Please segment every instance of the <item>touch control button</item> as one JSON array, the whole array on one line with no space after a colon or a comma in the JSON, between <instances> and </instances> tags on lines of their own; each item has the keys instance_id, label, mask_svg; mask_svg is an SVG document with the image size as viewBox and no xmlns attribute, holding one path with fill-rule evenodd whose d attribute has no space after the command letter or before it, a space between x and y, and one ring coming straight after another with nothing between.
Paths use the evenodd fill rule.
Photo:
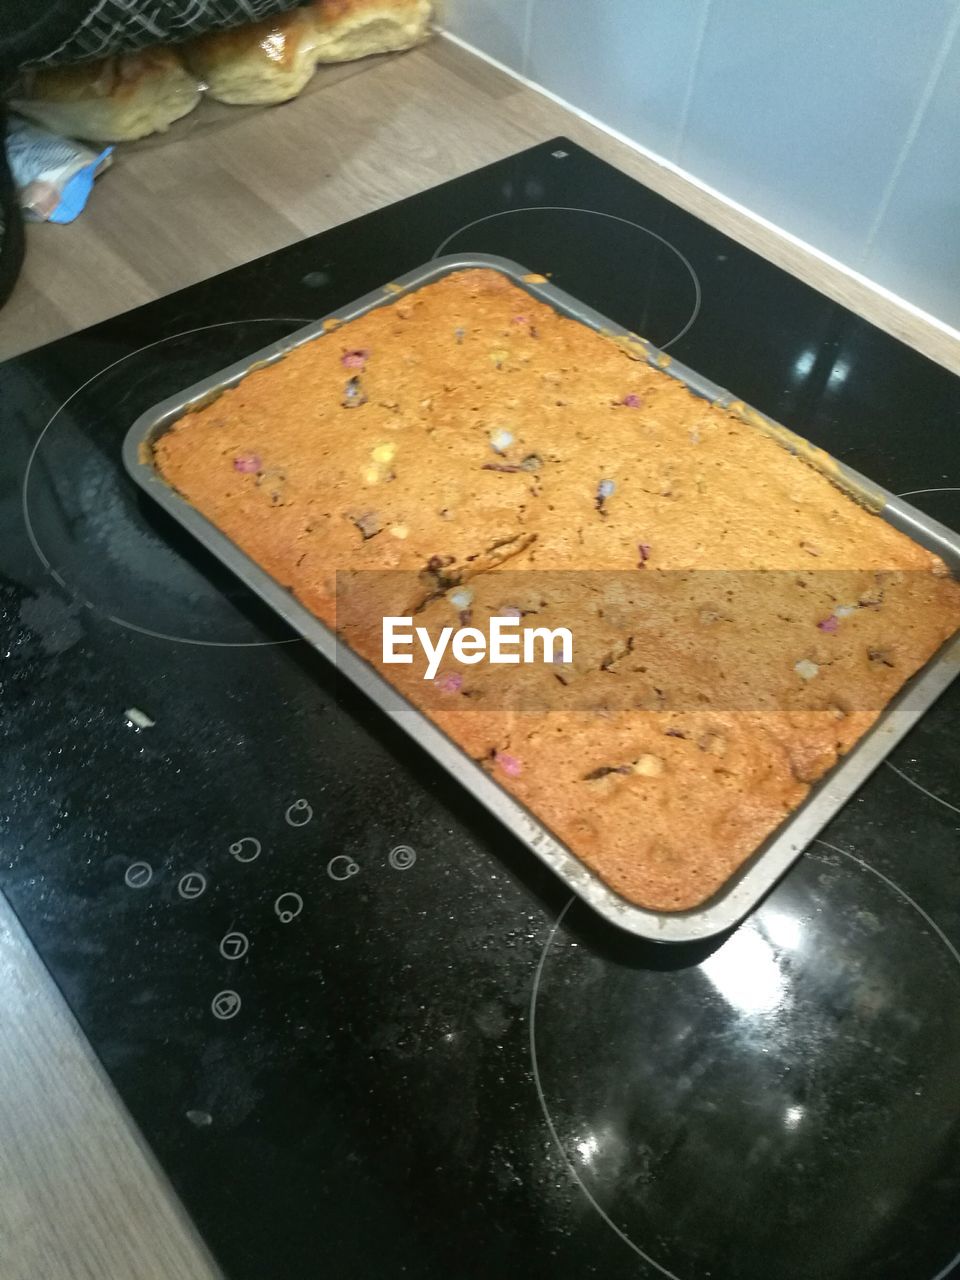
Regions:
<instances>
[{"instance_id":1,"label":"touch control button","mask_svg":"<svg viewBox=\"0 0 960 1280\"><path fill-rule=\"evenodd\" d=\"M313 809L306 799L300 798L293 803L286 809L284 817L286 822L293 827L302 827L309 823L314 815Z\"/></svg>"},{"instance_id":2,"label":"touch control button","mask_svg":"<svg viewBox=\"0 0 960 1280\"><path fill-rule=\"evenodd\" d=\"M229 852L238 862L247 863L254 861L260 854L262 850L261 842L253 836L245 836L232 843L229 847Z\"/></svg>"},{"instance_id":3,"label":"touch control button","mask_svg":"<svg viewBox=\"0 0 960 1280\"><path fill-rule=\"evenodd\" d=\"M128 866L124 878L126 885L131 888L138 889L146 887L151 881L153 877L153 870L150 864L145 861L137 861Z\"/></svg>"},{"instance_id":4,"label":"touch control button","mask_svg":"<svg viewBox=\"0 0 960 1280\"><path fill-rule=\"evenodd\" d=\"M247 954L250 945L248 937L240 931L229 931L221 940L219 947L220 954L227 960L238 960Z\"/></svg>"},{"instance_id":5,"label":"touch control button","mask_svg":"<svg viewBox=\"0 0 960 1280\"><path fill-rule=\"evenodd\" d=\"M285 892L278 897L274 904L274 911L280 921L285 924L292 922L302 912L304 903L302 897L296 892Z\"/></svg>"},{"instance_id":6,"label":"touch control button","mask_svg":"<svg viewBox=\"0 0 960 1280\"><path fill-rule=\"evenodd\" d=\"M207 886L206 876L199 872L189 872L182 877L178 884L178 892L182 898L189 901L200 897L204 892Z\"/></svg>"},{"instance_id":7,"label":"touch control button","mask_svg":"<svg viewBox=\"0 0 960 1280\"><path fill-rule=\"evenodd\" d=\"M239 1012L242 1004L241 998L237 992L229 989L225 989L216 994L211 1002L211 1010L215 1018L222 1021L232 1020Z\"/></svg>"}]
</instances>

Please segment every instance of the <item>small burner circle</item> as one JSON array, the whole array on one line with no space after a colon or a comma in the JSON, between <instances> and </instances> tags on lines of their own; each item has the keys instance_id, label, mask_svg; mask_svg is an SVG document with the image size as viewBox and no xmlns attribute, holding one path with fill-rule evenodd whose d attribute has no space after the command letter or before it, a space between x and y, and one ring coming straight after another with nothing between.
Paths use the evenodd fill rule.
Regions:
<instances>
[{"instance_id":1,"label":"small burner circle","mask_svg":"<svg viewBox=\"0 0 960 1280\"><path fill-rule=\"evenodd\" d=\"M606 284L620 304L609 308L612 319L614 310L624 311L623 281L633 278L637 284L627 292L629 313L636 318L629 326L660 349L666 349L681 339L695 323L703 301L699 276L689 259L671 242L654 230L621 215L576 206L534 205L496 211L473 220L448 234L433 253L434 260L450 251L453 241L473 231L466 248L521 260L528 248L510 233L515 229L504 221L526 214L538 215L539 266L546 272L561 259L562 242L570 237L572 219L584 217L604 220L602 233L608 243L605 259L616 258L608 246L612 235L625 234L623 255L614 274L607 273ZM587 253L570 255L568 243L562 278L554 281L576 297L597 297L599 264ZM652 297L668 314L649 318L646 311ZM531 260L523 264L533 271L537 266ZM596 300L597 309L605 313L605 305ZM667 325L665 333L656 331L659 324Z\"/></svg>"},{"instance_id":2,"label":"small burner circle","mask_svg":"<svg viewBox=\"0 0 960 1280\"><path fill-rule=\"evenodd\" d=\"M242 1006L241 996L234 990L225 988L213 997L210 1007L214 1017L220 1021L229 1021L239 1013Z\"/></svg>"},{"instance_id":3,"label":"small burner circle","mask_svg":"<svg viewBox=\"0 0 960 1280\"><path fill-rule=\"evenodd\" d=\"M313 808L305 798L299 798L290 805L285 811L284 817L287 824L293 827L301 827L307 825L312 819L314 815Z\"/></svg>"}]
</instances>

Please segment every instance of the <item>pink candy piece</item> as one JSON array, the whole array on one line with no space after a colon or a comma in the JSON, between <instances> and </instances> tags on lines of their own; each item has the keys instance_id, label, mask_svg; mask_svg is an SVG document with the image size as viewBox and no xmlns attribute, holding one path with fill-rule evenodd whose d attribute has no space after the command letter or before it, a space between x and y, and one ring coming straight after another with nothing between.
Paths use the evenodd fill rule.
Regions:
<instances>
[{"instance_id":1,"label":"pink candy piece","mask_svg":"<svg viewBox=\"0 0 960 1280\"><path fill-rule=\"evenodd\" d=\"M640 567L643 567L650 556L652 548L650 544L642 543L638 543L638 551L640 558Z\"/></svg>"},{"instance_id":2,"label":"pink candy piece","mask_svg":"<svg viewBox=\"0 0 960 1280\"><path fill-rule=\"evenodd\" d=\"M521 608L512 606L505 606L499 612L499 616L519 619L523 617Z\"/></svg>"},{"instance_id":3,"label":"pink candy piece","mask_svg":"<svg viewBox=\"0 0 960 1280\"><path fill-rule=\"evenodd\" d=\"M834 633L838 631L839 625L839 620L833 615L831 615L817 624L817 628L825 632Z\"/></svg>"},{"instance_id":4,"label":"pink candy piece","mask_svg":"<svg viewBox=\"0 0 960 1280\"><path fill-rule=\"evenodd\" d=\"M437 688L442 692L448 694L452 694L460 692L463 684L463 677L460 673L454 672L450 672L441 675L437 682Z\"/></svg>"},{"instance_id":5,"label":"pink candy piece","mask_svg":"<svg viewBox=\"0 0 960 1280\"><path fill-rule=\"evenodd\" d=\"M257 455L249 454L237 456L233 462L233 466L236 471L246 474L254 474L262 470L262 461Z\"/></svg>"},{"instance_id":6,"label":"pink candy piece","mask_svg":"<svg viewBox=\"0 0 960 1280\"><path fill-rule=\"evenodd\" d=\"M517 324L528 324L528 317L524 315L515 315L512 319L512 323Z\"/></svg>"},{"instance_id":7,"label":"pink candy piece","mask_svg":"<svg viewBox=\"0 0 960 1280\"><path fill-rule=\"evenodd\" d=\"M497 764L504 773L508 776L514 778L518 777L522 772L522 764L516 757L502 752L495 752L495 759Z\"/></svg>"},{"instance_id":8,"label":"pink candy piece","mask_svg":"<svg viewBox=\"0 0 960 1280\"><path fill-rule=\"evenodd\" d=\"M624 397L621 403L628 408L638 409L642 407L642 401L640 397L634 393L630 393Z\"/></svg>"},{"instance_id":9,"label":"pink candy piece","mask_svg":"<svg viewBox=\"0 0 960 1280\"><path fill-rule=\"evenodd\" d=\"M363 370L369 355L368 351L359 349L346 352L341 358L342 365L347 368Z\"/></svg>"}]
</instances>

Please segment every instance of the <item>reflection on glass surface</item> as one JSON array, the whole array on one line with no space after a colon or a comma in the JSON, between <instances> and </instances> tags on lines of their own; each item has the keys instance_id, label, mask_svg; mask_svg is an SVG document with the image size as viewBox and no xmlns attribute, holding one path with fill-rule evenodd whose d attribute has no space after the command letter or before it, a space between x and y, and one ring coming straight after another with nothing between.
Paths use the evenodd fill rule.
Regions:
<instances>
[{"instance_id":1,"label":"reflection on glass surface","mask_svg":"<svg viewBox=\"0 0 960 1280\"><path fill-rule=\"evenodd\" d=\"M797 380L801 380L807 377L813 369L815 363L816 355L812 348L802 352L794 363L794 372Z\"/></svg>"},{"instance_id":2,"label":"reflection on glass surface","mask_svg":"<svg viewBox=\"0 0 960 1280\"><path fill-rule=\"evenodd\" d=\"M832 389L839 387L846 381L850 371L850 366L849 362L843 359L838 359L834 364L828 379L828 386Z\"/></svg>"},{"instance_id":3,"label":"reflection on glass surface","mask_svg":"<svg viewBox=\"0 0 960 1280\"><path fill-rule=\"evenodd\" d=\"M802 939L802 926L800 921L792 915L771 909L764 913L761 923L757 927L761 929L763 935L779 948L794 951L800 947Z\"/></svg>"},{"instance_id":4,"label":"reflection on glass surface","mask_svg":"<svg viewBox=\"0 0 960 1280\"><path fill-rule=\"evenodd\" d=\"M666 966L643 949L612 954L602 968L561 932L548 950L536 1004L537 1063L543 1102L577 1179L624 1241L679 1280L890 1280L947 1279L959 1246L960 1152L956 1083L960 1069L960 975L955 954L897 887L851 858L810 851L754 915L709 956Z\"/></svg>"},{"instance_id":5,"label":"reflection on glass surface","mask_svg":"<svg viewBox=\"0 0 960 1280\"><path fill-rule=\"evenodd\" d=\"M590 1134L575 1144L576 1148L581 1160L585 1164L590 1164L593 1159L599 1151L599 1142L595 1134Z\"/></svg>"},{"instance_id":6,"label":"reflection on glass surface","mask_svg":"<svg viewBox=\"0 0 960 1280\"><path fill-rule=\"evenodd\" d=\"M756 925L752 922L742 928L701 965L701 969L712 985L733 1009L745 1014L757 1014L771 1011L781 1003L785 985L773 946L760 933Z\"/></svg>"}]
</instances>

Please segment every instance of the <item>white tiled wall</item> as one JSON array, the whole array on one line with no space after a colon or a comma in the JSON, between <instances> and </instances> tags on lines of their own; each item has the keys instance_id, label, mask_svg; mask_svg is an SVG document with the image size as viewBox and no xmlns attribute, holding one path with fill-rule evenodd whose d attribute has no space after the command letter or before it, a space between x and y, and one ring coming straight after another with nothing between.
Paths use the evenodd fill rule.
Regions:
<instances>
[{"instance_id":1,"label":"white tiled wall","mask_svg":"<svg viewBox=\"0 0 960 1280\"><path fill-rule=\"evenodd\" d=\"M525 68L531 10L530 0L445 0L439 12L443 26L475 47L514 70L522 72Z\"/></svg>"},{"instance_id":2,"label":"white tiled wall","mask_svg":"<svg viewBox=\"0 0 960 1280\"><path fill-rule=\"evenodd\" d=\"M446 29L752 209L960 329L960 0L595 0L446 0Z\"/></svg>"},{"instance_id":3,"label":"white tiled wall","mask_svg":"<svg viewBox=\"0 0 960 1280\"><path fill-rule=\"evenodd\" d=\"M960 328L960 32L953 32L954 37L944 51L942 72L932 67L926 97L918 106L915 136L904 147L901 165L892 176L888 199L878 209L862 266L863 272ZM960 29L960 7L954 25Z\"/></svg>"},{"instance_id":4,"label":"white tiled wall","mask_svg":"<svg viewBox=\"0 0 960 1280\"><path fill-rule=\"evenodd\" d=\"M630 137L672 159L676 152L705 8L704 0L673 0L669 3L649 3L645 0L601 0L592 4L583 0L541 0L531 5L530 41L523 70L527 76Z\"/></svg>"}]
</instances>

